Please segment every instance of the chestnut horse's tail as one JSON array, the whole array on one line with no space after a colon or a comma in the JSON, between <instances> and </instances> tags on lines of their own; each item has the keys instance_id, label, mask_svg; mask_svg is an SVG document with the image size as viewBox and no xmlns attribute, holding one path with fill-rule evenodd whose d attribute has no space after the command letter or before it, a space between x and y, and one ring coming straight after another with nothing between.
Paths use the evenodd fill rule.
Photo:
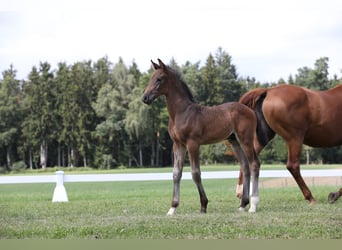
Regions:
<instances>
[{"instance_id":1,"label":"chestnut horse's tail","mask_svg":"<svg viewBox=\"0 0 342 250\"><path fill-rule=\"evenodd\" d=\"M272 129L268 124L264 116L262 109L263 102L267 95L267 93L268 89L264 88L257 88L246 93L240 98L239 102L245 105L254 110L255 113L257 118L257 127L256 132L258 141L262 148L266 146L270 140L272 140L275 135L275 133Z\"/></svg>"}]
</instances>

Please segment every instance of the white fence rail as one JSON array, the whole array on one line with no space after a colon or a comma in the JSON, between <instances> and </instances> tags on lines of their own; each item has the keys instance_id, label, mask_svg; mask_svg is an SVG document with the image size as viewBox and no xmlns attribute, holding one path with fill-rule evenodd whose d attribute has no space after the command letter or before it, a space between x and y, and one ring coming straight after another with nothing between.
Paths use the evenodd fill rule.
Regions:
<instances>
[{"instance_id":1,"label":"white fence rail","mask_svg":"<svg viewBox=\"0 0 342 250\"><path fill-rule=\"evenodd\" d=\"M84 174L80 175L76 174L64 175L64 171L57 171L55 175L24 176L0 176L0 184L48 183L56 183L56 185L52 201L55 202L63 202L68 201L66 191L64 186L64 182L103 182L126 181L144 181L167 180L172 180L172 173L142 173L120 174ZM327 169L325 170L302 170L301 173L303 177L331 177L342 176L342 169ZM239 171L209 171L207 172L202 172L202 179L224 179L237 178L239 174ZM260 170L260 178L282 178L291 177L290 173L286 170ZM184 172L182 178L184 180L192 179L191 173L187 172Z\"/></svg>"},{"instance_id":2,"label":"white fence rail","mask_svg":"<svg viewBox=\"0 0 342 250\"><path fill-rule=\"evenodd\" d=\"M128 174L69 174L71 175L66 174L63 178L64 182L102 182L125 181L144 181L167 180L172 180L172 173L132 173ZM31 183L55 183L57 174L62 174L63 171L57 171L55 175L18 176L0 176L0 184L8 184ZM342 169L327 169L325 170L302 170L301 173L303 177L325 177L342 176ZM239 174L239 171L210 171L208 172L202 172L202 179L224 179L237 178ZM290 173L286 170L260 170L260 178L280 178L291 177ZM184 180L188 180L192 178L190 172L184 172L182 178Z\"/></svg>"}]
</instances>

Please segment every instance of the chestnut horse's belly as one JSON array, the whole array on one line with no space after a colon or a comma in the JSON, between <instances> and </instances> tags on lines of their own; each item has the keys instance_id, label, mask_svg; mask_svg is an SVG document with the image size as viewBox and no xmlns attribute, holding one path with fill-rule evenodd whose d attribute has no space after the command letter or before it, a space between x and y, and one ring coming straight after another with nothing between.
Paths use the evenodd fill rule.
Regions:
<instances>
[{"instance_id":1,"label":"chestnut horse's belly","mask_svg":"<svg viewBox=\"0 0 342 250\"><path fill-rule=\"evenodd\" d=\"M313 147L331 147L335 146L342 145L342 133L339 129L335 129L331 130L327 128L321 128L317 129L312 129L307 131L304 138L304 144Z\"/></svg>"}]
</instances>

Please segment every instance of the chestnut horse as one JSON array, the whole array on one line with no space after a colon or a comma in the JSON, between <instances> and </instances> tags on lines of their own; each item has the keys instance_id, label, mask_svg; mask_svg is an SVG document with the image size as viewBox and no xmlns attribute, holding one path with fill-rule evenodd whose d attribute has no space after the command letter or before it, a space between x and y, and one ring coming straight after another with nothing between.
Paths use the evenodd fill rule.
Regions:
<instances>
[{"instance_id":1,"label":"chestnut horse","mask_svg":"<svg viewBox=\"0 0 342 250\"><path fill-rule=\"evenodd\" d=\"M316 201L301 175L300 170L300 160L303 144L314 147L330 147L342 144L342 135L341 131L342 117L342 84L336 87L326 91L315 91L293 85L280 85L270 88L260 88L249 91L241 97L239 102L249 107L255 111L258 122L256 134L255 150L258 155L261 151L277 133L285 140L288 150L287 168L296 181L306 200L307 200L313 205ZM241 185L243 177L240 173L237 190L237 196L241 196ZM329 195L329 197L338 199L338 193ZM342 195L342 188L340 192Z\"/></svg>"},{"instance_id":2,"label":"chestnut horse","mask_svg":"<svg viewBox=\"0 0 342 250\"><path fill-rule=\"evenodd\" d=\"M179 204L180 186L184 161L187 152L188 152L191 166L192 178L196 185L199 193L202 213L206 213L208 200L201 181L200 162L199 155L200 145L216 143L228 139L232 145L241 165L244 179L243 185L244 189L239 210L243 211L249 203L250 180L252 184L251 204L249 212L255 212L258 201L258 175L260 166L258 158L254 150L253 144L254 136L257 124L256 117L253 111L244 105L237 102L226 103L216 106L210 107L202 106L196 103L190 90L177 72L158 59L159 65L151 61L154 69L155 70L143 95L142 100L145 104L150 104L158 97L164 95L166 98L166 104L169 116L169 120L168 131L173 141L173 157L174 161L173 172L173 195L170 209L167 214L172 216Z\"/></svg>"}]
</instances>

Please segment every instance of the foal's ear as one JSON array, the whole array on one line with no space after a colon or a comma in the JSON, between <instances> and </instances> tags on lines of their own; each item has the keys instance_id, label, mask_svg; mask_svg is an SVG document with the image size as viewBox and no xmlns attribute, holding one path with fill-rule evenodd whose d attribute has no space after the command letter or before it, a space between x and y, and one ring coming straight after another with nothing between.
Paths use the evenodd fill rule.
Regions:
<instances>
[{"instance_id":1,"label":"foal's ear","mask_svg":"<svg viewBox=\"0 0 342 250\"><path fill-rule=\"evenodd\" d=\"M151 60L152 65L154 69L155 70L160 69L160 66Z\"/></svg>"},{"instance_id":2,"label":"foal's ear","mask_svg":"<svg viewBox=\"0 0 342 250\"><path fill-rule=\"evenodd\" d=\"M161 69L165 70L167 68L165 64L158 58L158 61Z\"/></svg>"},{"instance_id":3,"label":"foal's ear","mask_svg":"<svg viewBox=\"0 0 342 250\"><path fill-rule=\"evenodd\" d=\"M151 60L151 62L153 66L154 70L160 69L160 66L159 65L155 63Z\"/></svg>"}]
</instances>

